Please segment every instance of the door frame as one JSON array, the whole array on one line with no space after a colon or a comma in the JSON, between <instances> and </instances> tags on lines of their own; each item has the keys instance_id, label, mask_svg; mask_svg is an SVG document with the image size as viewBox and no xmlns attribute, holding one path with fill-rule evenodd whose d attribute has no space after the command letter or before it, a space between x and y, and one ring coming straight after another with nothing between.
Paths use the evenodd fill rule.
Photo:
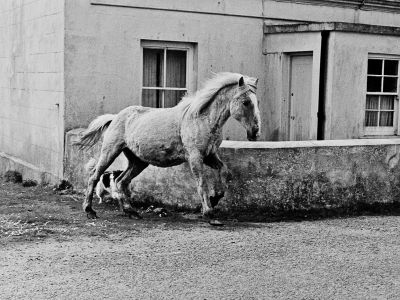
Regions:
<instances>
[{"instance_id":1,"label":"door frame","mask_svg":"<svg viewBox=\"0 0 400 300\"><path fill-rule=\"evenodd\" d=\"M312 56L312 75L311 82L312 82L311 91L310 124L309 125L310 130L308 136L308 140L317 140L318 124L318 115L317 117L319 100L320 62L320 53L316 51L302 51L300 52L290 52L282 53L282 90L283 100L281 114L281 126L282 130L285 134L285 139L289 141L291 140L290 131L290 124L291 102L290 92L291 82L291 58L294 56Z\"/></svg>"}]
</instances>

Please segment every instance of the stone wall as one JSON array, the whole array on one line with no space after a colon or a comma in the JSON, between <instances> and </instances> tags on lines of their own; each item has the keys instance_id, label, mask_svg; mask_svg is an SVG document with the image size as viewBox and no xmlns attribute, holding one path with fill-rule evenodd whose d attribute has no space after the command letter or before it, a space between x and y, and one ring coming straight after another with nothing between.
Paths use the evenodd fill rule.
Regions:
<instances>
[{"instance_id":1,"label":"stone wall","mask_svg":"<svg viewBox=\"0 0 400 300\"><path fill-rule=\"evenodd\" d=\"M224 141L220 149L221 156L233 173L226 196L219 204L220 208L233 214L253 214L275 216L289 213L325 210L332 211L349 211L362 207L400 203L400 139L388 140L350 140L328 141L276 142L240 142ZM159 168L150 166L132 181L132 189L138 199L150 197L165 204L192 209L200 206L200 200L196 192L195 183L186 164L171 168ZM97 156L97 149L89 153L82 153L70 145L76 137L77 131L67 134L67 177L77 188L83 188L86 177L82 167L90 157ZM215 182L211 169L207 170L212 189ZM125 161L119 161L113 168L122 168Z\"/></svg>"},{"instance_id":2,"label":"stone wall","mask_svg":"<svg viewBox=\"0 0 400 300\"><path fill-rule=\"evenodd\" d=\"M55 180L62 177L63 171L63 146L64 134L63 130L64 88L64 0L34 0L29 1L1 0L0 5L0 172L10 169L16 169L22 172L24 176L45 181Z\"/></svg>"}]
</instances>

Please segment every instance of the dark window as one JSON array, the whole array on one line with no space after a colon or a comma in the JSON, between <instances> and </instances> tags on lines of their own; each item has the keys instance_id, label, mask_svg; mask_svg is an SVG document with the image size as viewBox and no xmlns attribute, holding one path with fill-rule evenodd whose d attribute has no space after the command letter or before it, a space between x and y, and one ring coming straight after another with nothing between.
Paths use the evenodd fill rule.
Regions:
<instances>
[{"instance_id":1,"label":"dark window","mask_svg":"<svg viewBox=\"0 0 400 300\"><path fill-rule=\"evenodd\" d=\"M145 48L143 50L143 76L142 99L142 104L145 106L161 108L164 107L172 107L176 105L187 91L187 61L188 55L186 50L172 49L167 47L153 48Z\"/></svg>"},{"instance_id":2,"label":"dark window","mask_svg":"<svg viewBox=\"0 0 400 300\"><path fill-rule=\"evenodd\" d=\"M387 128L392 127L393 131L381 131L385 134L394 133L395 121L395 117L397 117L398 82L399 66L399 60L380 58L368 59L367 89L365 121L365 126L371 128L375 128L373 132L379 134L380 132L375 130L381 128Z\"/></svg>"}]
</instances>

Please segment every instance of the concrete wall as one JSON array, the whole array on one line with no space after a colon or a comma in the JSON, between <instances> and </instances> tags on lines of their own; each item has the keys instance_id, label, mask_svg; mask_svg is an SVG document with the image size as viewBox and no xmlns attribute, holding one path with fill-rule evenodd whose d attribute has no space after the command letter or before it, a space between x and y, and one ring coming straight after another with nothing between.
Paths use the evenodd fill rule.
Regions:
<instances>
[{"instance_id":1,"label":"concrete wall","mask_svg":"<svg viewBox=\"0 0 400 300\"><path fill-rule=\"evenodd\" d=\"M141 62L140 40L174 41L191 43L196 47L194 75L198 88L211 72L226 71L240 72L260 78L258 94L264 121L262 139L283 139L277 131L279 121L276 116L281 99L268 96L275 83L267 77L277 70L277 58L268 59L263 46L263 23L276 24L321 21L359 22L380 25L400 26L398 12L373 11L318 5L309 5L283 1L261 0L186 1L180 0L167 1L114 0L3 0L0 4L0 129L0 170L11 168L21 168L30 177L58 178L63 176L64 133L73 128L84 127L97 115L110 112L116 112L129 105L140 103ZM336 90L343 82L332 80L330 104L333 109L340 106L336 101L350 97L352 92L347 90L345 96ZM225 138L241 140L245 138L244 130L233 120L225 129ZM331 47L338 47L335 40L343 39L347 46L337 51L349 58L354 58L354 52L350 54L351 40L340 36L332 35ZM354 137L353 129L359 125L345 124L351 127L351 135L343 136L344 126L331 131L330 138ZM393 50L398 44L390 39L386 48ZM372 37L367 39L370 43L368 50L376 45ZM331 56L333 63L343 58ZM331 124L342 121L331 117ZM351 79L357 74L345 75ZM352 120L358 119L346 114Z\"/></svg>"},{"instance_id":2,"label":"concrete wall","mask_svg":"<svg viewBox=\"0 0 400 300\"><path fill-rule=\"evenodd\" d=\"M220 208L232 214L262 214L270 216L310 210L350 210L377 204L400 203L400 140L350 140L328 141L274 142L242 142L224 141L220 149L221 157L227 164L233 175L226 197L220 202ZM132 189L138 200L150 196L165 204L195 209L200 203L194 181L187 165L183 164L172 168L159 168L150 166L132 181ZM78 131L68 133L67 144L67 168L69 172L69 178L77 188L84 188L87 177L82 168L90 156L97 156L98 148L92 153L82 153L70 144L76 139ZM212 170L207 169L211 190L217 185ZM116 168L122 168L124 163L120 161Z\"/></svg>"},{"instance_id":3,"label":"concrete wall","mask_svg":"<svg viewBox=\"0 0 400 300\"><path fill-rule=\"evenodd\" d=\"M328 70L330 78L327 80L326 109L327 113L326 118L326 139L335 139L360 138L364 137L364 123L366 99L367 75L368 54L396 55L400 57L400 37L396 36L384 36L369 34L361 34L341 32L331 32L329 39L329 45Z\"/></svg>"},{"instance_id":4,"label":"concrete wall","mask_svg":"<svg viewBox=\"0 0 400 300\"><path fill-rule=\"evenodd\" d=\"M193 43L196 47L198 65L194 69L198 86L214 72L225 71L234 71L260 78L259 86L260 90L259 97L263 103L265 86L264 79L264 62L265 58L262 54L262 19L243 16L229 16L175 11L176 7L200 7L200 11L206 9L212 11L225 4L214 1L178 1L168 1L169 10L141 9L126 7L91 5L90 1L72 0L66 2L66 104L66 129L85 127L95 116L108 112L114 113L129 105L139 105L141 94L141 40L171 41ZM232 11L261 15L262 7L260 2L252 0L249 5L242 1L236 1L239 7L227 5L225 12ZM227 126L226 137L233 139L246 139L245 131L236 121ZM93 1L93 3L128 5L139 4L150 7L156 3L162 6L162 2L148 1L143 5L143 1ZM267 109L264 104L262 109Z\"/></svg>"},{"instance_id":5,"label":"concrete wall","mask_svg":"<svg viewBox=\"0 0 400 300\"><path fill-rule=\"evenodd\" d=\"M62 177L63 171L63 131L64 81L64 0L58 0L1 0L0 5L0 128L0 172L10 169L17 169L23 172L25 177L40 179L47 181Z\"/></svg>"},{"instance_id":6,"label":"concrete wall","mask_svg":"<svg viewBox=\"0 0 400 300\"><path fill-rule=\"evenodd\" d=\"M267 33L264 42L264 52L267 57L267 64L270 71L266 76L267 95L266 100L270 109L266 114L264 128L267 140L289 140L287 124L289 119L288 113L289 109L289 72L288 58L293 53L311 51L313 55L312 88L312 110L310 114L310 140L317 139L317 116L320 89L324 95L326 120L324 126L324 139L348 139L372 137L377 138L377 136L366 135L364 126L367 82L367 68L369 55L379 55L400 58L400 37L394 35L373 33L357 32L331 31L322 28L317 31L290 30L290 26L274 26L278 31L287 27L288 33ZM325 71L323 75L325 86L320 85L321 37L321 30L327 35L327 55L323 59L325 67ZM374 29L378 32L379 28Z\"/></svg>"},{"instance_id":7,"label":"concrete wall","mask_svg":"<svg viewBox=\"0 0 400 300\"><path fill-rule=\"evenodd\" d=\"M358 10L358 5L353 5L353 7L346 7L346 1L336 1L336 3L332 3L333 1L287 0L264 0L263 13L266 18L273 21L277 18L289 20L323 22L342 22L390 26L400 26L399 9L387 9L377 1L365 1L369 8L364 7Z\"/></svg>"},{"instance_id":8,"label":"concrete wall","mask_svg":"<svg viewBox=\"0 0 400 300\"><path fill-rule=\"evenodd\" d=\"M226 71L240 72L260 78L258 96L261 101L261 110L263 117L262 140L287 140L285 129L286 117L282 113L288 110L281 105L280 89L285 86L284 78L280 84L274 77L282 58L273 54L276 50L273 43L263 43L262 25L264 21L268 24L333 21L362 23L380 25L400 26L399 11L382 11L378 8L374 11L336 6L312 5L283 1L261 0L198 1L192 0L188 1L176 0L167 2L151 0L145 2L137 0L71 0L66 3L66 130L79 127L85 127L97 115L110 112L114 113L129 105L140 105L141 89L141 40L169 41L193 43L196 47L195 79L198 89L211 72ZM314 47L315 41L321 42L319 37L308 43L304 43L302 34L287 44L293 49L300 43L312 50L314 55L314 69L319 72L320 44ZM230 121L226 127L224 136L228 139L241 140L245 139L244 130L234 121ZM337 134L332 131L329 136L334 139L357 137L352 130L349 134ZM318 72L314 72L313 99L317 102L318 92L317 88ZM311 111L314 132L310 132L310 139L316 138L316 113Z\"/></svg>"}]
</instances>

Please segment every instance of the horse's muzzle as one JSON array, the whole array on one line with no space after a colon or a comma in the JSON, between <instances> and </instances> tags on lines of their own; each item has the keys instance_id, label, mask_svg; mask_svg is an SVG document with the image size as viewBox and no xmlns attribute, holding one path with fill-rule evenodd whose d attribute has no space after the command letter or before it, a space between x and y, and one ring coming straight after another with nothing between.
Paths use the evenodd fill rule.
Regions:
<instances>
[{"instance_id":1,"label":"horse's muzzle","mask_svg":"<svg viewBox=\"0 0 400 300\"><path fill-rule=\"evenodd\" d=\"M255 128L251 131L247 131L247 139L250 141L257 141L259 137L260 134L258 126L257 128Z\"/></svg>"}]
</instances>

